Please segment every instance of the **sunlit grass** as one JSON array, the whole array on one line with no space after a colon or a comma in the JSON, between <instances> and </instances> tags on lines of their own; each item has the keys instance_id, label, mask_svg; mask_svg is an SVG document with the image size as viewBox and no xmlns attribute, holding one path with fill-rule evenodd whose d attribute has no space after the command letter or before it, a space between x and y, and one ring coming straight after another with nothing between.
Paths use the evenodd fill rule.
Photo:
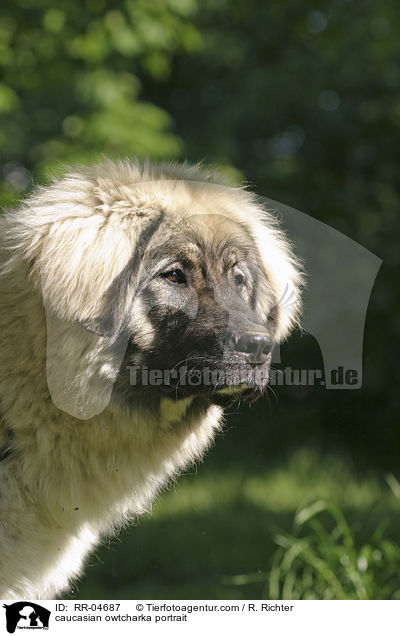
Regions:
<instances>
[{"instance_id":1,"label":"sunlit grass","mask_svg":"<svg viewBox=\"0 0 400 636\"><path fill-rule=\"evenodd\" d=\"M400 598L400 546L395 542L385 537L385 527L391 523L388 518L383 518L375 528L366 533L361 530L360 524L350 525L338 504L320 499L298 509L293 520L293 528L291 533L282 531L275 534L274 541L278 547L271 560L269 570L226 577L225 582L232 585L242 586L257 583L263 583L260 593L263 598L292 600L299 599L354 599L367 600ZM400 485L394 475L388 474L385 479L396 499L400 501ZM370 491L370 497L376 491L377 483ZM350 492L355 493L355 484L351 484Z\"/></svg>"},{"instance_id":2,"label":"sunlit grass","mask_svg":"<svg viewBox=\"0 0 400 636\"><path fill-rule=\"evenodd\" d=\"M327 599L400 598L400 551L396 543L400 532L400 486L395 477L373 473L357 475L349 463L336 455L325 456L303 449L292 454L289 459L274 466L254 467L245 462L223 467L220 463L207 462L195 471L184 475L160 497L154 505L152 514L142 516L121 538L112 541L95 555L73 597L77 598L231 599L262 598L281 599L314 598Z\"/></svg>"},{"instance_id":3,"label":"sunlit grass","mask_svg":"<svg viewBox=\"0 0 400 636\"><path fill-rule=\"evenodd\" d=\"M382 524L373 532L366 543L353 530L338 507L321 500L318 500L308 506L299 510L294 519L294 530L293 534L283 532L275 536L275 543L279 546L273 558L269 572L258 572L227 578L225 583L238 586L256 583L264 583L260 594L263 598L293 600L298 599L400 599L400 549L397 544L384 538L384 532Z\"/></svg>"}]
</instances>

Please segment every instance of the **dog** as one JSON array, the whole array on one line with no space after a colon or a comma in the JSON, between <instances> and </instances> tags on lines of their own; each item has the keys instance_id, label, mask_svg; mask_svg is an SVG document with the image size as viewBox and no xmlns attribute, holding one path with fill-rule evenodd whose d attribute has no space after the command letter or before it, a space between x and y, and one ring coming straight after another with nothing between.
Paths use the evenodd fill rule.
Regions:
<instances>
[{"instance_id":1,"label":"dog","mask_svg":"<svg viewBox=\"0 0 400 636\"><path fill-rule=\"evenodd\" d=\"M87 556L100 541L149 508L157 493L184 468L200 460L222 425L224 408L239 396L250 401L265 393L273 345L283 340L299 319L302 270L272 212L265 211L255 195L242 187L230 187L203 167L184 164L155 165L125 160L72 169L48 185L36 189L19 207L0 216L0 598L47 599L60 596L81 573ZM291 303L281 302L290 293Z\"/></svg>"}]
</instances>

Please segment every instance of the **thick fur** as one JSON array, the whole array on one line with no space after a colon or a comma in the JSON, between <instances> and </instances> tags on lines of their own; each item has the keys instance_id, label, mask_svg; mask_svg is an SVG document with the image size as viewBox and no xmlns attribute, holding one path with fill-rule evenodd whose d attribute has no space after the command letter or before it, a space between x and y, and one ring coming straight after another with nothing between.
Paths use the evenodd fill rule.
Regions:
<instances>
[{"instance_id":1,"label":"thick fur","mask_svg":"<svg viewBox=\"0 0 400 636\"><path fill-rule=\"evenodd\" d=\"M47 364L49 329L59 355L73 374L78 353L89 351L91 371L86 387L103 377L115 382L121 360L111 355L107 336L118 328L118 320L107 306L107 293L121 274L132 266L140 242L160 242L163 233L162 220L148 238L145 229L160 215L179 226L189 215L223 215L246 229L254 241L269 288L258 293L256 311L262 320L271 309L271 288L275 299L275 340L282 340L298 319L300 272L290 248L272 215L261 208L254 196L242 188L225 187L200 168L183 165L151 166L128 161L116 163L109 162L72 171L45 188L38 188L19 208L0 217L0 598L50 599L66 590L71 580L80 574L87 554L105 536L148 508L161 488L185 467L200 459L223 422L223 408L207 399L161 399L158 410L141 401L136 410L109 398L95 415L72 416L67 405L54 403L49 388ZM152 338L150 325L143 331L146 318L139 305L130 317L132 329L142 331L143 347ZM128 299L118 297L119 312L129 311ZM76 336L76 325L82 325L82 336ZM84 347L78 345L79 337L88 339ZM289 293L293 301L279 303Z\"/></svg>"}]
</instances>

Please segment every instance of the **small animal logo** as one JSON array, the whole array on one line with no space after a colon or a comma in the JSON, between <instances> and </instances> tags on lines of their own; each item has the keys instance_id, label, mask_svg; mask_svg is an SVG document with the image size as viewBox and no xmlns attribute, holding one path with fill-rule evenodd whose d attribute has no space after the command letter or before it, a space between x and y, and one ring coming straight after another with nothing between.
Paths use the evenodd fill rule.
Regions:
<instances>
[{"instance_id":1,"label":"small animal logo","mask_svg":"<svg viewBox=\"0 0 400 636\"><path fill-rule=\"evenodd\" d=\"M6 627L8 632L12 634L17 629L48 629L49 621L51 612L47 609L37 604L27 601L21 601L9 605L5 604L3 606L6 611Z\"/></svg>"},{"instance_id":2,"label":"small animal logo","mask_svg":"<svg viewBox=\"0 0 400 636\"><path fill-rule=\"evenodd\" d=\"M192 386L197 386L201 384L202 378L202 374L200 370L192 369L188 371L188 383Z\"/></svg>"}]
</instances>

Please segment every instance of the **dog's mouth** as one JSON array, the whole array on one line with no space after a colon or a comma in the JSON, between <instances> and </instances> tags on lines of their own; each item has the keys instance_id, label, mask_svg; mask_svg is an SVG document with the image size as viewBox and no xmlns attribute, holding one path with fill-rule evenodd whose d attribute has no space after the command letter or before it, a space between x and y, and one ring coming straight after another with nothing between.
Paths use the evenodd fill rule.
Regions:
<instances>
[{"instance_id":1,"label":"dog's mouth","mask_svg":"<svg viewBox=\"0 0 400 636\"><path fill-rule=\"evenodd\" d=\"M253 364L245 363L241 360L233 363L225 364L218 363L214 360L191 360L191 364L175 366L170 369L158 369L142 366L137 369L133 383L145 390L157 389L162 395L177 399L181 399L191 396L209 396L213 401L222 403L233 402L240 398L248 402L254 401L264 393L268 384L270 361L270 356L265 364Z\"/></svg>"},{"instance_id":2,"label":"dog's mouth","mask_svg":"<svg viewBox=\"0 0 400 636\"><path fill-rule=\"evenodd\" d=\"M205 388L199 388L192 390L180 387L162 387L160 391L164 397L167 397L176 401L182 400L189 397L208 398L212 403L226 408L234 405L241 401L247 404L252 404L258 400L265 392L267 387L251 387L247 385L241 385L243 386L227 387L218 390L210 391Z\"/></svg>"}]
</instances>

